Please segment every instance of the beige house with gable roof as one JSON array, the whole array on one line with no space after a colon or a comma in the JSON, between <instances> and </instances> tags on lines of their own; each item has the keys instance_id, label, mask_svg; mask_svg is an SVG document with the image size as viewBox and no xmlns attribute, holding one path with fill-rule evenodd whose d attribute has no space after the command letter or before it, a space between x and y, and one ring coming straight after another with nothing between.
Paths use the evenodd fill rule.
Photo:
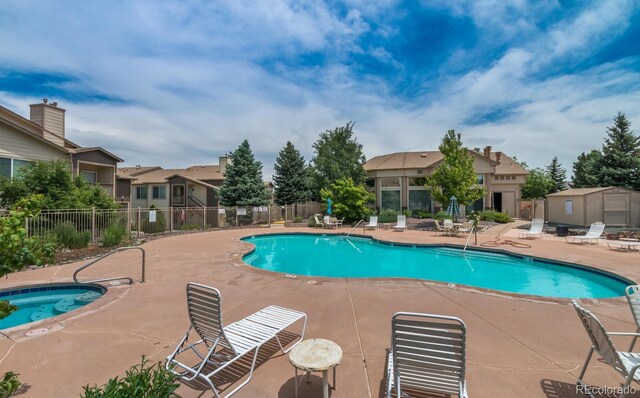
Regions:
<instances>
[{"instance_id":1,"label":"beige house with gable roof","mask_svg":"<svg viewBox=\"0 0 640 398\"><path fill-rule=\"evenodd\" d=\"M443 155L438 151L424 151L420 152L403 152L377 156L367 161L364 167L367 172L367 185L369 190L375 193L376 199L376 206L377 210L392 209L397 211L412 210L419 210L431 212L435 212L441 209L441 205L433 200L424 186L425 182L425 177L431 174L443 159ZM469 207L475 210L491 209L509 214L515 217L519 217L519 203L521 196L521 188L525 181L528 172L514 160L501 152L492 152L490 146L484 148L483 153L473 150L468 151L474 158L474 167L478 177L478 185L484 186L486 190L486 196Z\"/></svg>"}]
</instances>

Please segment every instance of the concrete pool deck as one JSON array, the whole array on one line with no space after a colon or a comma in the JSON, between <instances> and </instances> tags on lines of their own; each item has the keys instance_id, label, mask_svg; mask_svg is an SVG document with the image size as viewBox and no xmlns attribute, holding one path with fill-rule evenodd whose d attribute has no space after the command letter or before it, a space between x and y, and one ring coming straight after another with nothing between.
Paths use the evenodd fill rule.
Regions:
<instances>
[{"instance_id":1,"label":"concrete pool deck","mask_svg":"<svg viewBox=\"0 0 640 398\"><path fill-rule=\"evenodd\" d=\"M0 338L0 372L15 371L26 386L20 397L79 397L84 384L102 384L138 363L142 354L154 361L161 361L173 350L188 327L185 299L185 284L193 281L217 287L222 293L223 322L230 323L272 304L303 311L309 316L305 338L325 338L340 344L344 359L337 369L337 389L332 391L331 397L383 397L385 388L386 350L389 346L391 315L400 310L459 316L468 325L467 385L470 397L577 397L575 383L590 344L586 334L569 300L538 298L416 280L291 277L242 265L240 256L252 246L238 239L252 234L293 232L346 233L348 229L332 231L303 228L255 228L177 235L151 241L142 245L147 255L147 282L131 286L111 286L105 297L76 311L36 324L28 324ZM546 235L540 240L520 240L511 226L498 226L479 235L479 243L492 240L500 233L502 238L530 244L532 248L497 247L513 252L582 264L617 273L635 281L640 281L639 252L610 251L604 243L593 245L571 245L554 236ZM261 362L249 384L234 396L240 397L294 397L294 371L286 356L277 352ZM594 312L610 331L635 331L635 325L625 299L580 300L584 306ZM0 282L0 288L50 282L70 282L74 271L86 261L11 274ZM132 275L137 279L140 274L138 251L130 251L111 256L82 274L82 278ZM430 231L399 232L376 230L367 233L379 239L399 242L464 244L466 239L436 236ZM594 358L584 380L596 386L620 387L622 377ZM312 374L310 384L302 383L300 397L322 396L322 381L318 374ZM185 397L212 397L213 393L202 386L182 384L177 393ZM25 337L25 331L46 327L51 331L36 337ZM626 336L613 339L621 351L631 342Z\"/></svg>"}]
</instances>

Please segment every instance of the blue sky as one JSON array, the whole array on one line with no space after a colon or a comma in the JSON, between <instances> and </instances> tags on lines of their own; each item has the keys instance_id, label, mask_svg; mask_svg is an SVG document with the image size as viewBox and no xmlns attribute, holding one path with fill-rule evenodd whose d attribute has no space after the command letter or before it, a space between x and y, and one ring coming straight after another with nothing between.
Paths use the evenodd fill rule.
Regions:
<instances>
[{"instance_id":1,"label":"blue sky","mask_svg":"<svg viewBox=\"0 0 640 398\"><path fill-rule=\"evenodd\" d=\"M28 118L28 104L48 98L67 110L67 138L86 146L101 146L125 159L125 165L160 165L166 168L212 163L247 138L269 177L277 153L290 139L310 161L313 143L322 131L354 121L356 135L368 158L389 152L436 149L447 129L457 129L468 148L490 146L535 166L545 166L556 155L568 170L579 153L601 147L607 128L618 111L626 112L636 133L640 129L640 3L632 0L583 1L503 0L360 1L231 1L46 1L10 0L0 3L0 104Z\"/></svg>"}]
</instances>

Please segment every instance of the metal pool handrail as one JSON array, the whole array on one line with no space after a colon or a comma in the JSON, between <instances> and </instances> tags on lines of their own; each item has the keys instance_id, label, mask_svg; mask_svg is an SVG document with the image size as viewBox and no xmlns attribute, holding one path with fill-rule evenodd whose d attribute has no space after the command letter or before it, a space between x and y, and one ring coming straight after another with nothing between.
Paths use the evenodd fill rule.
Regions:
<instances>
[{"instance_id":1,"label":"metal pool handrail","mask_svg":"<svg viewBox=\"0 0 640 398\"><path fill-rule=\"evenodd\" d=\"M362 218L361 220L359 220L357 224L348 232L350 233L347 233L346 237L350 236L351 233L357 228L360 223L364 221Z\"/></svg>"},{"instance_id":2,"label":"metal pool handrail","mask_svg":"<svg viewBox=\"0 0 640 398\"><path fill-rule=\"evenodd\" d=\"M109 256L116 253L127 250L136 249L141 251L142 255L141 259L142 271L141 279L141 283L145 282L145 259L146 255L145 250L139 247L122 247L114 250L101 257L98 258L84 265L75 271L73 275L73 280L77 283L92 283L109 281L120 280L127 280L129 284L133 284L134 280L130 277L121 277L105 278L88 281L79 281L77 278L77 274L81 271L87 268Z\"/></svg>"}]
</instances>

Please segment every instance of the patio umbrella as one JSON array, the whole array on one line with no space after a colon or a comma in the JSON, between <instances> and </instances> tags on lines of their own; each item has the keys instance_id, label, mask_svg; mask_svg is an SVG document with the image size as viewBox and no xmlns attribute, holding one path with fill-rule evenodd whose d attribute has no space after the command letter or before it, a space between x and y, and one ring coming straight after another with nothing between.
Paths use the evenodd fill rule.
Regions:
<instances>
[{"instance_id":1,"label":"patio umbrella","mask_svg":"<svg viewBox=\"0 0 640 398\"><path fill-rule=\"evenodd\" d=\"M461 214L457 200L455 196L451 196L450 199L449 205L446 211L447 215L453 217L455 223L457 216Z\"/></svg>"},{"instance_id":2,"label":"patio umbrella","mask_svg":"<svg viewBox=\"0 0 640 398\"><path fill-rule=\"evenodd\" d=\"M329 199L327 199L327 214L330 215L332 210L331 209L332 201L329 197Z\"/></svg>"}]
</instances>

